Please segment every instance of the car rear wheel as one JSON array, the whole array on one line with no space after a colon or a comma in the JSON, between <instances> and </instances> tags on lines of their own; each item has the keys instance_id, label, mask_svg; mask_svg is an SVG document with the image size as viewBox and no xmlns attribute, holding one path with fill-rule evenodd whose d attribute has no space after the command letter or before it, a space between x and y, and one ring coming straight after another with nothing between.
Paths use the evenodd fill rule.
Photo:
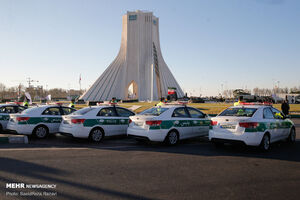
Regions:
<instances>
[{"instance_id":1,"label":"car rear wheel","mask_svg":"<svg viewBox=\"0 0 300 200\"><path fill-rule=\"evenodd\" d=\"M295 143L296 139L296 132L294 128L292 128L289 135L288 140L289 143Z\"/></svg>"},{"instance_id":2,"label":"car rear wheel","mask_svg":"<svg viewBox=\"0 0 300 200\"><path fill-rule=\"evenodd\" d=\"M260 148L264 151L268 151L270 148L270 139L269 135L265 134L262 139L260 146Z\"/></svg>"},{"instance_id":3,"label":"car rear wheel","mask_svg":"<svg viewBox=\"0 0 300 200\"><path fill-rule=\"evenodd\" d=\"M166 143L169 145L176 145L179 141L179 134L175 131L170 131L167 136L166 139Z\"/></svg>"},{"instance_id":4,"label":"car rear wheel","mask_svg":"<svg viewBox=\"0 0 300 200\"><path fill-rule=\"evenodd\" d=\"M101 142L104 136L104 134L102 130L98 128L94 129L90 132L90 139L94 142Z\"/></svg>"},{"instance_id":5,"label":"car rear wheel","mask_svg":"<svg viewBox=\"0 0 300 200\"><path fill-rule=\"evenodd\" d=\"M35 136L40 139L42 139L46 138L49 132L47 127L43 126L37 126L34 130L33 132L34 136Z\"/></svg>"}]
</instances>

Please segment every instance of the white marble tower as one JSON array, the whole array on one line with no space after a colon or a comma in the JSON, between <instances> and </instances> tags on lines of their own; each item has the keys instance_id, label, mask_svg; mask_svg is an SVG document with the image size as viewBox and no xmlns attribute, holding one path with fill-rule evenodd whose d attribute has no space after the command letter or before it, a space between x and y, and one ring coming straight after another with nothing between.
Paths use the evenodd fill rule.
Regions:
<instances>
[{"instance_id":1,"label":"white marble tower","mask_svg":"<svg viewBox=\"0 0 300 200\"><path fill-rule=\"evenodd\" d=\"M161 97L167 97L168 93L168 87L176 88L178 97L182 97L184 95L182 90L163 59L160 47L159 34L159 19L154 16L152 12L143 12L139 10L135 12L128 12L122 17L123 26L120 51L115 59L103 73L95 82L80 98L86 101L92 101L109 100L113 97L120 99L137 99L141 101L146 100L157 100Z\"/></svg>"}]
</instances>

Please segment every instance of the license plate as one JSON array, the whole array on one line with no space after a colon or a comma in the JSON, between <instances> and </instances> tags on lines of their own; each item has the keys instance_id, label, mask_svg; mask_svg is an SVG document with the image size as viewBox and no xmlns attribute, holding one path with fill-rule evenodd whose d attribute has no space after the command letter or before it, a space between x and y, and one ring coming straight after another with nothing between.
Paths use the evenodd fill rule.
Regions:
<instances>
[{"instance_id":1,"label":"license plate","mask_svg":"<svg viewBox=\"0 0 300 200\"><path fill-rule=\"evenodd\" d=\"M220 125L220 128L229 129L234 129L237 127L234 125Z\"/></svg>"},{"instance_id":2,"label":"license plate","mask_svg":"<svg viewBox=\"0 0 300 200\"><path fill-rule=\"evenodd\" d=\"M143 126L143 122L134 122L136 126Z\"/></svg>"},{"instance_id":3,"label":"license plate","mask_svg":"<svg viewBox=\"0 0 300 200\"><path fill-rule=\"evenodd\" d=\"M70 124L70 121L65 120L64 119L63 124Z\"/></svg>"}]
</instances>

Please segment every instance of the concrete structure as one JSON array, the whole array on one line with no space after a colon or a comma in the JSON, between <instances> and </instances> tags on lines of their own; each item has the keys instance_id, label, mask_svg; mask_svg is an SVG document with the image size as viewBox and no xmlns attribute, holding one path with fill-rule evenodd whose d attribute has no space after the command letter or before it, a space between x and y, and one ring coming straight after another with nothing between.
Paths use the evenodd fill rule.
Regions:
<instances>
[{"instance_id":1,"label":"concrete structure","mask_svg":"<svg viewBox=\"0 0 300 200\"><path fill-rule=\"evenodd\" d=\"M147 12L138 11L134 12L127 12L127 14L123 16L123 26L120 51L115 59L103 73L95 82L80 98L86 101L90 101L109 100L113 97L120 99L157 100L161 97L167 97L168 93L168 87L176 88L178 97L182 97L184 95L182 90L163 59L160 47L159 34L159 19L154 16L152 12Z\"/></svg>"}]
</instances>

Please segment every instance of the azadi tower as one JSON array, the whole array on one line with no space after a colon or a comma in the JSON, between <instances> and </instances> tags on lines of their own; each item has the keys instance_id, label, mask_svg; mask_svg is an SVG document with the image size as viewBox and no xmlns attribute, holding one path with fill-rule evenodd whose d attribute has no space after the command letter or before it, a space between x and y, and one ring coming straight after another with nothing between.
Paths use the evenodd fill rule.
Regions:
<instances>
[{"instance_id":1,"label":"azadi tower","mask_svg":"<svg viewBox=\"0 0 300 200\"><path fill-rule=\"evenodd\" d=\"M122 17L123 26L120 51L115 59L103 73L95 82L80 98L86 101L98 101L109 100L113 97L120 99L137 99L141 101L152 100L157 100L161 97L167 97L168 93L168 89L173 90L175 89L178 97L183 97L184 95L182 90L163 59L160 47L159 34L159 19L154 16L152 12L143 12L139 10L135 12L127 12L127 14Z\"/></svg>"}]
</instances>

